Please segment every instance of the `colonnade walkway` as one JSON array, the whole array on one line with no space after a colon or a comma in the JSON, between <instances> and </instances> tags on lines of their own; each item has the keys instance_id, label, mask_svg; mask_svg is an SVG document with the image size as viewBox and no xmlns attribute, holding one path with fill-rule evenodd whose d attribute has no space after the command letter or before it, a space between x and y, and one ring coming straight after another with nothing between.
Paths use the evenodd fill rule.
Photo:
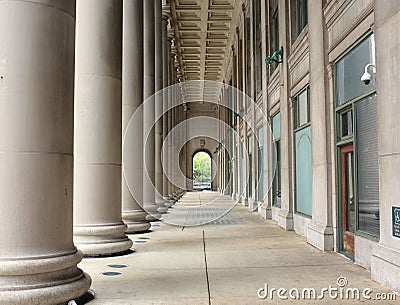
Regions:
<instances>
[{"instance_id":1,"label":"colonnade walkway","mask_svg":"<svg viewBox=\"0 0 400 305\"><path fill-rule=\"evenodd\" d=\"M370 304L400 304L400 296L395 296L398 300L377 301L377 297L392 298L391 291L370 280L369 272L336 253L324 253L307 244L305 238L295 233L280 229L274 222L262 219L258 213L250 213L247 208L232 202L228 196L219 197L218 193L208 192L195 192L186 194L164 217L169 222L185 219L188 225L212 218L223 210L233 207L231 211L223 217L202 226L175 226L161 221L152 223L151 232L129 236L134 242L135 253L123 256L106 258L85 258L80 265L93 279L92 289L96 292L96 299L89 304L122 304L256 304L357 304L359 300L346 300L346 294L352 299L350 287L360 289L360 300ZM275 290L271 300L271 292L264 300L266 290L285 288L287 292L281 296L289 300L279 298ZM333 290L325 292L323 299L312 300L308 298L314 288L319 298L323 288L329 289L330 285ZM103 275L104 272L118 273L111 276ZM304 300L293 300L294 296L301 298L304 293ZM113 268L108 265L116 265L123 268ZM339 294L343 285L343 297ZM214 201L214 206L210 206L209 201ZM334 287L338 289L336 299ZM191 211L186 210L190 205Z\"/></svg>"}]
</instances>

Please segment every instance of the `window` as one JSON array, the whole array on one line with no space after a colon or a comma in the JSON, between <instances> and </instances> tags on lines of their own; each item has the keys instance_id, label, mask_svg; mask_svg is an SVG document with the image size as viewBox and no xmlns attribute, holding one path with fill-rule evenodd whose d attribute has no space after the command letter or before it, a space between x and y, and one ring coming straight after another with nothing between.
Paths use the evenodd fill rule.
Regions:
<instances>
[{"instance_id":1,"label":"window","mask_svg":"<svg viewBox=\"0 0 400 305\"><path fill-rule=\"evenodd\" d=\"M271 0L270 3L269 13L270 17L270 49L269 51L270 55L271 55L280 48L279 43L279 19L278 0ZM274 62L270 65L270 71L271 73L277 68L278 64Z\"/></svg>"},{"instance_id":2,"label":"window","mask_svg":"<svg viewBox=\"0 0 400 305\"><path fill-rule=\"evenodd\" d=\"M340 140L344 140L347 138L352 136L353 134L353 113L351 109L340 114L340 129L341 127L340 134Z\"/></svg>"},{"instance_id":3,"label":"window","mask_svg":"<svg viewBox=\"0 0 400 305\"><path fill-rule=\"evenodd\" d=\"M351 226L355 228L355 233L378 238L380 234L379 187L378 144L375 69L371 67L369 71L373 77L369 85L365 85L360 79L366 65L370 63L375 64L375 49L374 34L371 34L354 47L335 64L335 93L336 115L336 132L338 157L342 148L351 144L354 148L354 169L355 217L351 218ZM339 165L336 171L340 182L338 187L342 184L343 176ZM340 208L347 198L340 198ZM343 221L343 215L338 221Z\"/></svg>"},{"instance_id":4,"label":"window","mask_svg":"<svg viewBox=\"0 0 400 305\"><path fill-rule=\"evenodd\" d=\"M254 6L254 17L255 23L254 21L255 44L254 48L255 52L255 78L256 82L255 83L256 87L255 89L256 97L261 93L262 89L262 54L261 31L261 0L256 0L253 2Z\"/></svg>"},{"instance_id":5,"label":"window","mask_svg":"<svg viewBox=\"0 0 400 305\"><path fill-rule=\"evenodd\" d=\"M375 64L375 44L374 35L372 34L348 53L335 65L336 94L336 105L339 106L362 95L367 94L374 91L376 86L375 70L372 66L368 71L373 76L369 86L360 81L360 77L364 71L366 65L370 63Z\"/></svg>"},{"instance_id":6,"label":"window","mask_svg":"<svg viewBox=\"0 0 400 305\"><path fill-rule=\"evenodd\" d=\"M263 144L264 141L263 136L263 127L260 127L258 130L258 164L257 171L258 183L257 187L258 193L258 200L259 202L263 202L264 198L263 183Z\"/></svg>"},{"instance_id":7,"label":"window","mask_svg":"<svg viewBox=\"0 0 400 305\"><path fill-rule=\"evenodd\" d=\"M308 89L307 89L301 93L296 97L295 96L294 111L294 128L297 129L309 123L309 104L308 93Z\"/></svg>"},{"instance_id":8,"label":"window","mask_svg":"<svg viewBox=\"0 0 400 305\"><path fill-rule=\"evenodd\" d=\"M248 145L248 149L247 147L248 153L248 157L249 163L247 168L248 170L248 197L250 198L252 195L252 144L252 137L250 136L248 136L248 142L247 140Z\"/></svg>"},{"instance_id":9,"label":"window","mask_svg":"<svg viewBox=\"0 0 400 305\"><path fill-rule=\"evenodd\" d=\"M312 176L311 141L309 107L309 90L308 88L304 90L294 98L294 122L295 172L295 196L296 212L309 216L312 216Z\"/></svg>"},{"instance_id":10,"label":"window","mask_svg":"<svg viewBox=\"0 0 400 305\"><path fill-rule=\"evenodd\" d=\"M273 116L272 121L272 134L273 142L275 145L275 150L273 153L273 166L272 170L274 171L273 179L272 200L272 205L279 207L281 206L281 164L280 159L281 161L280 150L280 112Z\"/></svg>"},{"instance_id":11,"label":"window","mask_svg":"<svg viewBox=\"0 0 400 305\"><path fill-rule=\"evenodd\" d=\"M305 27L306 26L308 21L308 17L307 0L292 0L292 17L293 15L295 21L292 25L292 30L293 34L292 35L293 41L296 39Z\"/></svg>"},{"instance_id":12,"label":"window","mask_svg":"<svg viewBox=\"0 0 400 305\"><path fill-rule=\"evenodd\" d=\"M254 94L251 93L251 53L250 42L251 44L250 35L250 18L246 18L245 28L246 54L245 53L246 59L245 67L246 71L246 89L245 93L250 97Z\"/></svg>"},{"instance_id":13,"label":"window","mask_svg":"<svg viewBox=\"0 0 400 305\"><path fill-rule=\"evenodd\" d=\"M356 125L356 143L357 147L356 151L357 173L357 194L358 214L358 230L374 236L379 236L379 221L380 217L379 210L379 179L378 156L377 108L376 101L376 95L372 95L355 103Z\"/></svg>"}]
</instances>

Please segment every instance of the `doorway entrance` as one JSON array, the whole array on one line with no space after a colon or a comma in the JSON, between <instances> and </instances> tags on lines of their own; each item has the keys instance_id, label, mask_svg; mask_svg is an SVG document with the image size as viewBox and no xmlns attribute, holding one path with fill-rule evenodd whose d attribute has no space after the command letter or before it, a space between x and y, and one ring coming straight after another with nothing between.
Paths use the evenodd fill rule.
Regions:
<instances>
[{"instance_id":1,"label":"doorway entrance","mask_svg":"<svg viewBox=\"0 0 400 305\"><path fill-rule=\"evenodd\" d=\"M211 158L209 154L203 151L196 153L193 157L193 190L197 191L206 190L211 190L211 182L212 178L211 167Z\"/></svg>"},{"instance_id":2,"label":"doorway entrance","mask_svg":"<svg viewBox=\"0 0 400 305\"><path fill-rule=\"evenodd\" d=\"M354 257L354 239L356 220L356 215L354 191L354 155L353 144L349 144L340 148L340 152L341 184L341 217L342 247L342 251Z\"/></svg>"}]
</instances>

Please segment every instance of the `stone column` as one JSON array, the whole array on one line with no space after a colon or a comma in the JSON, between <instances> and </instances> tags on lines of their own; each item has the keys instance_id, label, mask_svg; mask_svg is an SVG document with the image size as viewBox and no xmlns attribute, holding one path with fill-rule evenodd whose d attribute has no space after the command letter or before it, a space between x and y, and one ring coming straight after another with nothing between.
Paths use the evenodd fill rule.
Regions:
<instances>
[{"instance_id":1,"label":"stone column","mask_svg":"<svg viewBox=\"0 0 400 305\"><path fill-rule=\"evenodd\" d=\"M379 183L380 239L375 249L372 250L371 275L374 280L399 292L400 288L399 276L400 268L400 238L393 236L393 206L399 207L400 190L399 186L400 182L399 172L400 166L400 102L400 93L399 89L400 77L400 70L398 64L400 60L400 38L399 33L400 11L400 1L385 2L386 6L380 1L375 0L375 29L377 77L378 138L379 142Z\"/></svg>"},{"instance_id":2,"label":"stone column","mask_svg":"<svg viewBox=\"0 0 400 305\"><path fill-rule=\"evenodd\" d=\"M249 166L248 162L247 128L248 128L246 120L244 119L247 115L248 110L246 100L247 100L247 95L251 97L251 92L246 92L247 88L246 86L247 78L247 65L250 65L252 63L247 62L247 49L251 47L247 44L247 39L245 7L242 7L243 21L243 39L242 46L240 63L240 67L242 74L242 91L240 103L241 107L243 110L242 128L240 130L242 138L241 144L243 149L242 152L242 157L244 161L244 165L242 171L242 201L242 206L248 206L248 187L249 189L248 180L248 174Z\"/></svg>"},{"instance_id":3,"label":"stone column","mask_svg":"<svg viewBox=\"0 0 400 305\"><path fill-rule=\"evenodd\" d=\"M280 102L281 124L281 139L280 143L281 147L281 209L278 215L278 225L287 230L293 230L294 226L293 221L293 210L292 179L291 173L292 165L292 160L291 156L292 148L292 140L291 105L289 87L290 87L287 51L290 44L290 40L286 25L288 24L287 5L286 1L279 1L279 41L284 50L283 62L278 67L280 75Z\"/></svg>"},{"instance_id":4,"label":"stone column","mask_svg":"<svg viewBox=\"0 0 400 305\"><path fill-rule=\"evenodd\" d=\"M2 134L0 138L0 200L2 209L0 215L0 304L59 304L83 295L90 288L91 278L76 267L82 258L82 253L75 248L72 238L73 104L75 17L75 1L68 0L64 1L49 0L47 6L36 2L3 1L0 6L0 126Z\"/></svg>"},{"instance_id":5,"label":"stone column","mask_svg":"<svg viewBox=\"0 0 400 305\"><path fill-rule=\"evenodd\" d=\"M172 140L170 137L167 144L166 142L167 148L167 161L166 159L167 164L168 182L168 199L170 203L174 203L173 192L173 182L170 180L173 180L172 173L172 159L171 155L172 151ZM171 86L172 84L172 71L173 67L172 60L172 51L171 53L172 45L173 33L172 30L167 32L167 36L168 44L167 48L168 64L168 85ZM172 123L173 111L171 108L167 113L168 128L168 132L171 132L172 128ZM168 107L170 108L173 106L173 91L172 86L168 91Z\"/></svg>"},{"instance_id":6,"label":"stone column","mask_svg":"<svg viewBox=\"0 0 400 305\"><path fill-rule=\"evenodd\" d=\"M144 82L144 98L145 104L143 110L144 114L143 121L143 136L144 156L143 187L143 200L144 208L149 215L147 216L146 220L153 220L161 218L161 214L157 211L158 207L155 203L155 133L154 128L155 106L155 49L155 1L159 0L145 0L143 12L144 18L144 74L143 78Z\"/></svg>"},{"instance_id":7,"label":"stone column","mask_svg":"<svg viewBox=\"0 0 400 305\"><path fill-rule=\"evenodd\" d=\"M243 173L242 162L242 154L241 131L240 125L243 106L242 102L244 95L242 91L244 82L242 77L244 77L242 68L243 52L243 39L241 44L240 42L239 29L237 29L238 49L236 60L237 82L236 87L237 91L236 100L236 107L238 115L236 118L236 125L237 139L236 143L237 155L237 169L238 167L237 174L238 172L237 179L237 191L238 189L237 197L237 201L243 203L243 190L242 177ZM244 27L244 21L243 23L243 29ZM242 12L242 13L244 17L244 13Z\"/></svg>"},{"instance_id":8,"label":"stone column","mask_svg":"<svg viewBox=\"0 0 400 305\"><path fill-rule=\"evenodd\" d=\"M251 162L249 159L249 165L247 175L252 177L251 181L249 181L248 188L248 197L249 211L254 212L258 210L257 201L256 203L257 196L256 192L257 176L257 146L256 139L253 133L257 131L250 128L256 126L255 121L255 108L253 103L246 103L251 108L247 110L250 114L250 120L248 128L250 129L250 135L252 140L251 144L252 144L251 150L252 158ZM250 49L251 58L250 61L250 67L251 71L250 76L251 74L250 80L251 84L250 88L251 92L248 96L252 97L252 101L257 102L256 82L255 67L255 35L256 37L255 28L255 16L254 11L255 9L253 0L250 4L250 46L246 47ZM249 151L248 140L247 142L247 148ZM247 129L246 131L246 139L247 137Z\"/></svg>"},{"instance_id":9,"label":"stone column","mask_svg":"<svg viewBox=\"0 0 400 305\"><path fill-rule=\"evenodd\" d=\"M263 139L258 139L263 141L263 167L262 171L263 177L263 198L258 198L260 204L259 211L262 216L267 219L272 219L272 213L271 208L272 202L270 194L270 186L272 182L271 166L270 161L272 153L272 146L270 125L266 123L266 118L270 115L268 97L268 67L264 60L268 53L267 49L268 45L267 27L261 27L262 55L262 86L263 90L262 99L262 108L264 116L263 123ZM267 9L267 1L261 1L261 24L268 24Z\"/></svg>"},{"instance_id":10,"label":"stone column","mask_svg":"<svg viewBox=\"0 0 400 305\"><path fill-rule=\"evenodd\" d=\"M178 125L179 121L177 104L178 105L177 99L179 98L176 84L177 84L176 64L177 48L175 42L172 51L173 58L172 65L172 85L174 85L173 96L172 102L174 107L172 119L172 128ZM171 161L172 167L172 176L175 182L173 186L173 195L176 201L179 199L179 189L177 185L178 181L177 173L176 171L178 163L176 152L176 137L178 136L178 132L175 132L175 134L172 138L172 149L171 153L172 163Z\"/></svg>"},{"instance_id":11,"label":"stone column","mask_svg":"<svg viewBox=\"0 0 400 305\"><path fill-rule=\"evenodd\" d=\"M232 200L236 201L238 192L237 189L237 184L238 168L237 164L238 156L236 149L235 133L234 132L236 128L236 114L238 110L236 106L236 101L237 97L233 90L234 87L237 87L238 78L237 71L236 66L237 68L237 61L234 47L232 47L232 72L233 78L232 76L233 81L227 92L228 98L232 99L227 104L231 107L232 111L232 127L231 134L232 134L231 138L232 160L232 192L231 197L232 195Z\"/></svg>"},{"instance_id":12,"label":"stone column","mask_svg":"<svg viewBox=\"0 0 400 305\"><path fill-rule=\"evenodd\" d=\"M312 156L312 179L313 183L312 194L312 220L308 227L307 241L311 244L320 249L330 251L334 248L333 230L332 223L332 189L329 171L331 170L331 162L329 153L330 131L329 125L330 120L329 101L327 97L328 84L327 63L325 52L325 25L323 19L323 5L322 0L315 0L308 4L308 12L310 17L308 21L309 36L310 76L310 100L319 102L310 102L310 108L311 122L312 126L311 130Z\"/></svg>"},{"instance_id":13,"label":"stone column","mask_svg":"<svg viewBox=\"0 0 400 305\"><path fill-rule=\"evenodd\" d=\"M121 151L122 143L121 139L122 113L121 87L122 49L122 1L112 0L105 0L100 2L95 0L77 0L77 20L75 96L75 126L74 151L75 155L74 170L74 229L75 241L84 254L92 256L122 253L130 249L132 243L124 233L127 227L122 221L121 214Z\"/></svg>"},{"instance_id":14,"label":"stone column","mask_svg":"<svg viewBox=\"0 0 400 305\"><path fill-rule=\"evenodd\" d=\"M168 162L168 149L166 141L169 130L168 119L169 89L164 89L163 94L163 145L164 145L162 159L163 169L164 167L163 176L163 192L162 194L165 201L165 206L170 208L171 204L168 200L168 195L169 181L167 176ZM163 71L163 87L166 88L169 86L169 61L170 57L168 52L168 48L169 48L167 31L168 25L168 21L170 17L170 6L163 6L162 9L162 57Z\"/></svg>"},{"instance_id":15,"label":"stone column","mask_svg":"<svg viewBox=\"0 0 400 305\"><path fill-rule=\"evenodd\" d=\"M139 108L143 100L143 48L136 47L143 45L143 0L123 1L123 42L122 91L122 136L124 137L126 129L134 112L135 114L135 121L131 127L137 143L143 143L143 110ZM143 152L142 145L137 145L129 148L129 157L135 160L133 167L129 168L134 189L129 190L124 174L128 175L128 172L124 173L122 179L122 216L125 223L128 227L126 233L132 233L145 231L150 228L150 223L145 219L147 214L142 208L143 200ZM131 195L132 190L135 198Z\"/></svg>"},{"instance_id":16,"label":"stone column","mask_svg":"<svg viewBox=\"0 0 400 305\"><path fill-rule=\"evenodd\" d=\"M171 132L175 126L176 122L176 107L175 109L176 104L175 100L176 96L175 79L175 59L176 51L175 47L171 45L170 60L170 85L173 86L171 90L170 105L172 107L170 112L170 122L169 131ZM174 183L176 178L175 176L175 172L174 168L175 164L174 147L174 136L170 137L169 146L169 157L168 162L169 160L170 177L171 181L170 186L171 187L170 192L170 196L175 203L177 199L176 194L176 187ZM172 33L170 31L170 36ZM171 41L172 43L172 38Z\"/></svg>"},{"instance_id":17,"label":"stone column","mask_svg":"<svg viewBox=\"0 0 400 305\"><path fill-rule=\"evenodd\" d=\"M163 31L162 12L162 0L155 0L155 49L156 53L155 58L155 90L156 94L155 99L155 168L155 202L158 207L157 211L164 214L168 209L164 206L165 202L162 195L163 191L163 176L161 152L163 140L163 121L162 117L163 111L163 95L161 91L163 87L163 57L162 52L163 48L162 35Z\"/></svg>"}]
</instances>

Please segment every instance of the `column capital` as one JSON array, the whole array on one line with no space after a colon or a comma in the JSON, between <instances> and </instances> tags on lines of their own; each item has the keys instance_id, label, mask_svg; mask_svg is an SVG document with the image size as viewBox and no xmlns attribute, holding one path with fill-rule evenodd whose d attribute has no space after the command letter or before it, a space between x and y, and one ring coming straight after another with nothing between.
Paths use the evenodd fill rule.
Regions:
<instances>
[{"instance_id":1,"label":"column capital","mask_svg":"<svg viewBox=\"0 0 400 305\"><path fill-rule=\"evenodd\" d=\"M170 5L163 5L162 8L162 15L163 21L167 21L166 22L171 18L171 10Z\"/></svg>"},{"instance_id":2,"label":"column capital","mask_svg":"<svg viewBox=\"0 0 400 305\"><path fill-rule=\"evenodd\" d=\"M172 43L172 39L173 41L175 37L174 30L172 29L168 29L167 32L167 37L169 42Z\"/></svg>"}]
</instances>

